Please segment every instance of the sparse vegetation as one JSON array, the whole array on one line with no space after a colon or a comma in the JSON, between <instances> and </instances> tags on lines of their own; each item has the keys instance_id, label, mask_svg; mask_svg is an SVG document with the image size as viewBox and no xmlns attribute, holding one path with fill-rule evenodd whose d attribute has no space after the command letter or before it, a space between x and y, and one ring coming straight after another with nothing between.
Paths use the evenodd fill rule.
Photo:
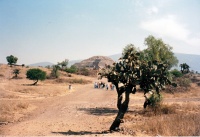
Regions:
<instances>
[{"instance_id":1,"label":"sparse vegetation","mask_svg":"<svg viewBox=\"0 0 200 137\"><path fill-rule=\"evenodd\" d=\"M92 82L90 80L86 80L81 78L77 78L67 79L63 79L59 78L59 79L54 80L59 83L64 83L77 84L87 84Z\"/></svg>"},{"instance_id":2,"label":"sparse vegetation","mask_svg":"<svg viewBox=\"0 0 200 137\"><path fill-rule=\"evenodd\" d=\"M77 74L84 75L85 76L89 76L90 73L89 70L85 67L81 68L79 68Z\"/></svg>"},{"instance_id":3,"label":"sparse vegetation","mask_svg":"<svg viewBox=\"0 0 200 137\"><path fill-rule=\"evenodd\" d=\"M187 104L189 103L181 105L177 104L168 105L164 105L164 107L161 107L159 115L157 115L151 114L151 111L147 111L143 113L140 114L145 116L145 121L131 127L134 129L140 130L144 132L144 130L146 134L156 136L156 135L167 136L199 136L200 134L200 126L198 121L200 121L199 112L195 113L193 113L197 111L196 110L200 109L198 105L192 104Z\"/></svg>"},{"instance_id":4,"label":"sparse vegetation","mask_svg":"<svg viewBox=\"0 0 200 137\"><path fill-rule=\"evenodd\" d=\"M15 113L12 112L20 112L27 109L29 105L28 103L22 102L17 102L11 101L9 102L1 101L0 106L0 122L12 122L16 119L14 117Z\"/></svg>"}]
</instances>

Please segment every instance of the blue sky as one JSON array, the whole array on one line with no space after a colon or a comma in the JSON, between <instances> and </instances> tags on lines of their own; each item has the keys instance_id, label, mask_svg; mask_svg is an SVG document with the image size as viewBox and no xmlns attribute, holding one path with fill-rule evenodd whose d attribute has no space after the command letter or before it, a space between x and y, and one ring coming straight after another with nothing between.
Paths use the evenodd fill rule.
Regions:
<instances>
[{"instance_id":1,"label":"blue sky","mask_svg":"<svg viewBox=\"0 0 200 137\"><path fill-rule=\"evenodd\" d=\"M13 55L18 57L18 64L28 64L46 61L56 63L64 60L65 59L73 60L78 59L85 59L95 55L111 55L121 53L123 49L126 45L131 43L140 48L141 50L145 48L144 44L144 39L150 35L160 38L167 44L173 47L173 52L181 53L194 54L200 55L200 0L0 0L0 63L7 63L6 56Z\"/></svg>"}]
</instances>

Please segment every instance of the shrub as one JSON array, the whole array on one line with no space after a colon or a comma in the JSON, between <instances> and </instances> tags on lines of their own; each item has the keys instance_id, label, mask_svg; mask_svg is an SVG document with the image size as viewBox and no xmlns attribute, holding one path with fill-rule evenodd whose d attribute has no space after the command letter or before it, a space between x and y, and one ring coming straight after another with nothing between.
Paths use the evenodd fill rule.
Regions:
<instances>
[{"instance_id":1,"label":"shrub","mask_svg":"<svg viewBox=\"0 0 200 137\"><path fill-rule=\"evenodd\" d=\"M188 78L183 77L179 78L176 80L178 85L182 87L188 88L189 86L190 88L191 80Z\"/></svg>"},{"instance_id":2,"label":"shrub","mask_svg":"<svg viewBox=\"0 0 200 137\"><path fill-rule=\"evenodd\" d=\"M78 74L84 75L87 76L89 75L89 70L88 69L84 67L85 68L81 68L78 70Z\"/></svg>"},{"instance_id":3,"label":"shrub","mask_svg":"<svg viewBox=\"0 0 200 137\"><path fill-rule=\"evenodd\" d=\"M71 67L66 69L65 71L69 73L76 73L78 70L76 66L72 65Z\"/></svg>"},{"instance_id":4,"label":"shrub","mask_svg":"<svg viewBox=\"0 0 200 137\"><path fill-rule=\"evenodd\" d=\"M175 77L182 77L183 75L181 72L176 69L173 70L169 72Z\"/></svg>"},{"instance_id":5,"label":"shrub","mask_svg":"<svg viewBox=\"0 0 200 137\"><path fill-rule=\"evenodd\" d=\"M162 96L160 94L154 93L153 95L152 93L149 99L149 100L151 104L150 105L151 107L155 107L159 105L162 100Z\"/></svg>"}]
</instances>

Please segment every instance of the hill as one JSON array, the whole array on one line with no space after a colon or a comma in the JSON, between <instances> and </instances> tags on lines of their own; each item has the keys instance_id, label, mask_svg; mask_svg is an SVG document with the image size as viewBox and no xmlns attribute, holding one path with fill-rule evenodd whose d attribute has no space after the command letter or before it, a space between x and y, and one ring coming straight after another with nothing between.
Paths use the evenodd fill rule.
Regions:
<instances>
[{"instance_id":1,"label":"hill","mask_svg":"<svg viewBox=\"0 0 200 137\"><path fill-rule=\"evenodd\" d=\"M49 66L56 65L50 62L38 62L40 63L29 64L28 66L36 67L40 66L45 67L49 65Z\"/></svg>"},{"instance_id":2,"label":"hill","mask_svg":"<svg viewBox=\"0 0 200 137\"><path fill-rule=\"evenodd\" d=\"M175 55L179 61L178 65L177 67L173 67L175 68L179 70L180 70L180 69L179 65L183 63L187 63L190 67L190 70L192 70L200 72L200 65L199 61L200 59L200 55L188 54L179 53L175 53ZM114 61L118 61L118 60L121 56L121 54L115 54L108 57L112 58Z\"/></svg>"}]
</instances>

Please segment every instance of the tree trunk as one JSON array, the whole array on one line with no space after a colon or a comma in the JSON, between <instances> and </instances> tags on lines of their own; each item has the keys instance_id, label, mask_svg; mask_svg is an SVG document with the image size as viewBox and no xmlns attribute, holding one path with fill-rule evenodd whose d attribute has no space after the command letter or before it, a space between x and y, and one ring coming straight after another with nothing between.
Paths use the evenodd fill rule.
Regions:
<instances>
[{"instance_id":1,"label":"tree trunk","mask_svg":"<svg viewBox=\"0 0 200 137\"><path fill-rule=\"evenodd\" d=\"M131 90L130 86L129 88L126 88L125 95L125 99L123 103L121 105L117 115L115 119L110 128L110 131L115 131L119 130L120 123L121 123L125 113L127 112L129 101L129 97Z\"/></svg>"},{"instance_id":2,"label":"tree trunk","mask_svg":"<svg viewBox=\"0 0 200 137\"><path fill-rule=\"evenodd\" d=\"M32 84L35 85L36 85L38 81L38 79Z\"/></svg>"},{"instance_id":3,"label":"tree trunk","mask_svg":"<svg viewBox=\"0 0 200 137\"><path fill-rule=\"evenodd\" d=\"M123 92L121 88L121 91L118 85L118 83L114 83L115 86L117 91L118 96L117 101L117 105L118 111L120 109L122 102L123 96L122 95L124 91Z\"/></svg>"}]
</instances>

